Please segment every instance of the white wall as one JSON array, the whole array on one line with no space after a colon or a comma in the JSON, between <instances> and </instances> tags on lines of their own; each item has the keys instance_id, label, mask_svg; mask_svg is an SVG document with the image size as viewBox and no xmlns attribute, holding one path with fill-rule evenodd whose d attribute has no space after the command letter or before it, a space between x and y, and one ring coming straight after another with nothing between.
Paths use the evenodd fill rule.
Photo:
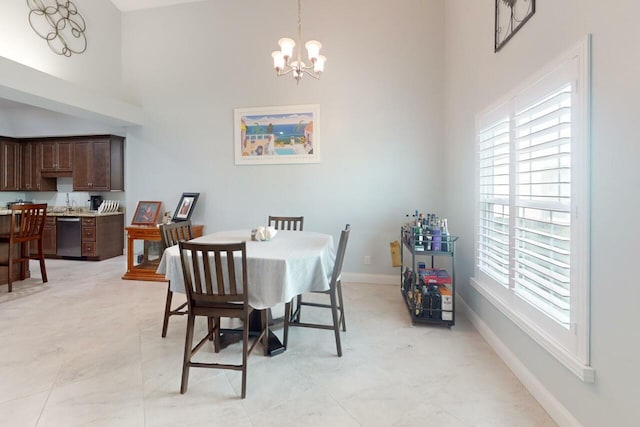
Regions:
<instances>
[{"instance_id":1,"label":"white wall","mask_svg":"<svg viewBox=\"0 0 640 427\"><path fill-rule=\"evenodd\" d=\"M120 50L121 40L120 13L109 0L73 1L86 23L87 50L82 54L65 57L54 53L46 42L34 32L29 23L29 8L26 1L17 1L3 1L0 16L0 56L71 82L83 87L93 89L117 98L121 97L121 59ZM54 5L56 1L44 0L45 5Z\"/></svg>"},{"instance_id":2,"label":"white wall","mask_svg":"<svg viewBox=\"0 0 640 427\"><path fill-rule=\"evenodd\" d=\"M130 100L142 106L150 117L143 128L129 132L127 139L127 198L131 208L136 200L162 200L166 210L174 210L181 192L201 192L193 219L206 225L206 231L264 225L268 215L305 215L305 229L337 234L349 222L353 230L343 270L363 274L396 274L390 266L389 242L398 239L402 216L415 209L440 212L441 184L443 44L442 1L352 0L303 1L303 39L318 38L328 59L324 76L318 82L305 77L298 87L292 77L275 77L270 56L280 37L296 35L296 3L288 0L230 2L225 0L209 1L123 14L123 82ZM233 156L233 108L240 107L304 104L321 104L322 163L299 165L235 166ZM363 256L371 255L372 265L364 266Z\"/></svg>"},{"instance_id":3,"label":"white wall","mask_svg":"<svg viewBox=\"0 0 640 427\"><path fill-rule=\"evenodd\" d=\"M10 108L3 109L0 102L0 135L18 138L54 136L89 135L104 134L113 134L126 136L125 128L118 126L109 125L99 121L94 121L52 111L17 103L12 103Z\"/></svg>"},{"instance_id":4,"label":"white wall","mask_svg":"<svg viewBox=\"0 0 640 427\"><path fill-rule=\"evenodd\" d=\"M640 158L637 125L640 109L637 98L640 93L640 58L632 44L640 39L640 28L635 21L640 13L640 3L633 1L602 2L597 0L537 1L535 15L498 54L493 54L493 0L458 0L446 2L446 69L446 131L447 165L458 173L447 175L447 209L460 230L459 261L460 292L472 309L511 350L546 389L585 426L637 426L637 398L640 394L640 376L636 367L640 356L640 335L637 318L640 290L634 266L637 252L636 236L640 236L637 163ZM593 34L591 210L592 225L591 264L591 355L596 374L596 384L583 383L520 331L468 285L469 277L473 274L474 129L475 114L493 102L545 64L585 37L588 32Z\"/></svg>"}]
</instances>

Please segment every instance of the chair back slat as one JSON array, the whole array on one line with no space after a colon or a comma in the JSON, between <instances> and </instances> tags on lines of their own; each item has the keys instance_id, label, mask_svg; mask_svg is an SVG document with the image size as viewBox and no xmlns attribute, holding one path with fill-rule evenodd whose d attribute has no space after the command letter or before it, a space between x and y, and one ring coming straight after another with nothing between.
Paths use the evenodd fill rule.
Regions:
<instances>
[{"instance_id":1,"label":"chair back slat","mask_svg":"<svg viewBox=\"0 0 640 427\"><path fill-rule=\"evenodd\" d=\"M238 294L236 274L235 263L234 257L232 252L228 251L227 254L227 269L229 273L230 295L234 296Z\"/></svg>"},{"instance_id":2,"label":"chair back slat","mask_svg":"<svg viewBox=\"0 0 640 427\"><path fill-rule=\"evenodd\" d=\"M194 290L195 293L202 293L202 277L200 273L199 275L200 269L200 259L196 256L191 258L192 266L191 274L192 274Z\"/></svg>"},{"instance_id":3,"label":"chair back slat","mask_svg":"<svg viewBox=\"0 0 640 427\"><path fill-rule=\"evenodd\" d=\"M237 302L247 303L246 248L246 242L236 243L214 244L194 243L180 240L179 244L187 300L190 308L194 305L205 303L209 304ZM240 262L243 275L238 274L236 263Z\"/></svg>"},{"instance_id":4,"label":"chair back slat","mask_svg":"<svg viewBox=\"0 0 640 427\"><path fill-rule=\"evenodd\" d=\"M284 230L303 231L303 227L304 217L302 216L297 217L275 216L269 216L268 221L268 226L274 226L275 229L280 230Z\"/></svg>"},{"instance_id":5,"label":"chair back slat","mask_svg":"<svg viewBox=\"0 0 640 427\"><path fill-rule=\"evenodd\" d=\"M19 242L39 239L42 235L46 218L47 204L31 204L17 205L11 205L11 221L10 238L15 242Z\"/></svg>"},{"instance_id":6,"label":"chair back slat","mask_svg":"<svg viewBox=\"0 0 640 427\"><path fill-rule=\"evenodd\" d=\"M163 249L176 245L179 241L183 240L187 241L193 239L192 224L190 220L178 222L168 224L164 224L160 225L160 231Z\"/></svg>"},{"instance_id":7,"label":"chair back slat","mask_svg":"<svg viewBox=\"0 0 640 427\"><path fill-rule=\"evenodd\" d=\"M337 251L333 270L331 280L330 286L334 287L339 279L341 274L346 248L350 233L350 225L346 223L345 229L341 233L341 235Z\"/></svg>"},{"instance_id":8,"label":"chair back slat","mask_svg":"<svg viewBox=\"0 0 640 427\"><path fill-rule=\"evenodd\" d=\"M216 277L217 285L217 294L221 295L225 294L224 284L223 267L221 260L221 255L219 251L214 252L215 260ZM212 289L209 293L213 293Z\"/></svg>"}]
</instances>

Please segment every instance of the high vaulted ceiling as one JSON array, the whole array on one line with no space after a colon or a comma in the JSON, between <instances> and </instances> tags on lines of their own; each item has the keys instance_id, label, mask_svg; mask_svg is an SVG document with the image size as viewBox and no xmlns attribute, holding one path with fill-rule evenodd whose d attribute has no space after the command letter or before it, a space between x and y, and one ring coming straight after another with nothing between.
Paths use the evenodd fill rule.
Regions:
<instances>
[{"instance_id":1,"label":"high vaulted ceiling","mask_svg":"<svg viewBox=\"0 0 640 427\"><path fill-rule=\"evenodd\" d=\"M160 7L193 2L203 1L205 0L111 0L114 5L122 12Z\"/></svg>"}]
</instances>

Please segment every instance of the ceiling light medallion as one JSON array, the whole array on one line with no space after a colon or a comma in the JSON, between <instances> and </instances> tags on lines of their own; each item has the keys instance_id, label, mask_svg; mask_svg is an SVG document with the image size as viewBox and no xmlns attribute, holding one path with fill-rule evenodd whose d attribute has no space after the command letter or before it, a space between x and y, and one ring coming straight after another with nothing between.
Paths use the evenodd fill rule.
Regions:
<instances>
[{"instance_id":1,"label":"ceiling light medallion","mask_svg":"<svg viewBox=\"0 0 640 427\"><path fill-rule=\"evenodd\" d=\"M274 68L278 76L282 76L291 73L298 83L305 73L318 80L323 71L326 57L320 54L321 43L315 40L308 41L305 45L308 54L308 58L311 64L307 66L302 60L301 55L302 36L301 23L301 0L298 0L298 23L297 46L297 54L295 60L291 61L294 47L296 46L296 42L292 39L288 38L281 38L278 42L281 50L272 52Z\"/></svg>"}]
</instances>

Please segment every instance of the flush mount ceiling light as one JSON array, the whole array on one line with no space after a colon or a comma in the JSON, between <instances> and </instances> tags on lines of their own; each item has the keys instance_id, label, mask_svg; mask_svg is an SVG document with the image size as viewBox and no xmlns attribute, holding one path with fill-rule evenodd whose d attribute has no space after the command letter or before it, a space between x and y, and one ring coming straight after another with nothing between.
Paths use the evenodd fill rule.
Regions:
<instances>
[{"instance_id":1,"label":"flush mount ceiling light","mask_svg":"<svg viewBox=\"0 0 640 427\"><path fill-rule=\"evenodd\" d=\"M307 65L302 61L301 54L302 35L301 24L301 0L298 0L298 23L297 46L297 54L295 60L291 61L296 43L293 39L287 38L281 38L278 42L281 50L272 52L274 68L278 76L286 75L292 73L298 84L304 73L318 80L324 69L326 57L320 54L321 43L315 40L308 41L305 45L308 54L308 58L311 64Z\"/></svg>"},{"instance_id":2,"label":"flush mount ceiling light","mask_svg":"<svg viewBox=\"0 0 640 427\"><path fill-rule=\"evenodd\" d=\"M27 4L30 10L28 19L31 26L38 36L46 40L52 50L57 54L69 57L73 54L81 54L87 49L87 42L85 34L86 26L84 19L79 13L75 4L70 1L62 0L55 0L51 6L45 4L44 0L27 0Z\"/></svg>"}]
</instances>

